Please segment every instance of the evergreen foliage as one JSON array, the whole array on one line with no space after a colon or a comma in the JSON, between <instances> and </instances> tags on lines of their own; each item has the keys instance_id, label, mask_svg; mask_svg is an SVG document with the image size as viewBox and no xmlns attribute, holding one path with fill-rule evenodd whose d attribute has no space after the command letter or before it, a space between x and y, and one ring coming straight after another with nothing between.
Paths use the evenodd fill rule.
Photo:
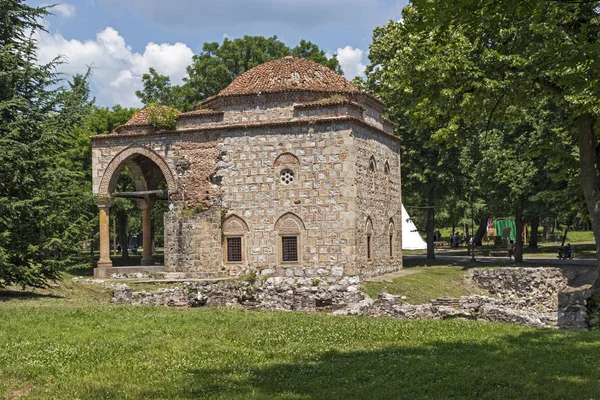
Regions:
<instances>
[{"instance_id":1,"label":"evergreen foliage","mask_svg":"<svg viewBox=\"0 0 600 400\"><path fill-rule=\"evenodd\" d=\"M3 0L0 4L0 170L0 287L12 284L38 287L58 278L61 271L78 256L83 232L89 232L91 195L81 166L81 156L70 151L78 145L74 128L83 121L91 106L88 96L87 76L77 76L66 86L55 71L59 59L43 66L36 60L36 43L31 32L43 29L39 22L49 11L44 7L30 7L21 0Z\"/></svg>"}]
</instances>

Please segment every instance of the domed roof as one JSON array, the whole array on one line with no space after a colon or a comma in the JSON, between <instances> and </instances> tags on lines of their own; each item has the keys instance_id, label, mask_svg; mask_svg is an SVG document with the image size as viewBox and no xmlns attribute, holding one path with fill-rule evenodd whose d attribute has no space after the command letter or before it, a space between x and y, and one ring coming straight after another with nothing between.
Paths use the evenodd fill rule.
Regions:
<instances>
[{"instance_id":1,"label":"domed roof","mask_svg":"<svg viewBox=\"0 0 600 400\"><path fill-rule=\"evenodd\" d=\"M240 75L226 88L221 91L218 96L227 96L251 94L297 91L328 92L341 93L354 93L359 91L350 82L329 68L311 60L288 56L283 58L264 63L251 69Z\"/></svg>"}]
</instances>

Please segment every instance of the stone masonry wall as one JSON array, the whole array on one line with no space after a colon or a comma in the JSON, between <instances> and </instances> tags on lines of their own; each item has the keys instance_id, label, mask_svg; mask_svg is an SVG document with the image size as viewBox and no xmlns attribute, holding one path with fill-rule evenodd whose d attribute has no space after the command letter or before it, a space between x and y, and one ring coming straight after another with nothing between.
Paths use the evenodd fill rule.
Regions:
<instances>
[{"instance_id":1,"label":"stone masonry wall","mask_svg":"<svg viewBox=\"0 0 600 400\"><path fill-rule=\"evenodd\" d=\"M266 131L250 130L231 132L223 136L223 144L226 155L223 160L227 167L219 171L223 193L223 209L230 215L235 215L244 221L249 228L245 241L247 257L242 267L268 274L287 276L321 277L333 275L340 277L351 272L353 267L354 239L353 233L354 215L350 209L353 200L354 166L349 160L352 152L349 125L316 124L312 125L271 128ZM300 219L304 226L300 235L300 260L296 263L282 263L280 259L279 235L276 224L279 218L291 212ZM284 169L291 169L294 173L294 181L288 184L282 182L280 173ZM291 154L283 164L274 165L277 157L286 153Z\"/></svg>"},{"instance_id":2,"label":"stone masonry wall","mask_svg":"<svg viewBox=\"0 0 600 400\"><path fill-rule=\"evenodd\" d=\"M356 176L357 254L356 258L360 277L370 277L402 269L402 240L400 157L400 151L398 141L385 135L371 131L361 127L353 128L356 169ZM367 222L369 218L372 223L371 252L371 260L367 259ZM390 222L394 223L392 256L390 258ZM375 160L375 172L374 181L369 166L371 158ZM386 174L386 161L389 167L389 174Z\"/></svg>"},{"instance_id":3,"label":"stone masonry wall","mask_svg":"<svg viewBox=\"0 0 600 400\"><path fill-rule=\"evenodd\" d=\"M165 239L165 271L170 272L181 272L192 273L195 277L210 278L222 276L226 273L222 270L221 255L221 220L219 207L214 207L194 215L186 215L184 211L176 209L165 213L164 219Z\"/></svg>"},{"instance_id":4,"label":"stone masonry wall","mask_svg":"<svg viewBox=\"0 0 600 400\"><path fill-rule=\"evenodd\" d=\"M576 271L558 268L514 268L484 269L475 269L470 272L472 281L478 286L493 295L505 300L514 302L515 306L532 308L543 312L556 313L558 305L558 293L566 288L576 275Z\"/></svg>"}]
</instances>

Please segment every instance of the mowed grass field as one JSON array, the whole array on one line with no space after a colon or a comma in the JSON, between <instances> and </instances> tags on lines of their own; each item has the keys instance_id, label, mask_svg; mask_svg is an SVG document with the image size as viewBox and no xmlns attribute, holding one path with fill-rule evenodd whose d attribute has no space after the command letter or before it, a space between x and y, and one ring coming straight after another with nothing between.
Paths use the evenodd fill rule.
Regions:
<instances>
[{"instance_id":1,"label":"mowed grass field","mask_svg":"<svg viewBox=\"0 0 600 400\"><path fill-rule=\"evenodd\" d=\"M109 305L109 294L100 287L66 281L57 288L32 293L0 292L0 395L8 399L411 399L600 399L600 334L596 332L568 332L534 329L520 326L457 320L439 321L404 321L384 318L340 317L315 313L283 312L256 312L220 309L177 309Z\"/></svg>"}]
</instances>

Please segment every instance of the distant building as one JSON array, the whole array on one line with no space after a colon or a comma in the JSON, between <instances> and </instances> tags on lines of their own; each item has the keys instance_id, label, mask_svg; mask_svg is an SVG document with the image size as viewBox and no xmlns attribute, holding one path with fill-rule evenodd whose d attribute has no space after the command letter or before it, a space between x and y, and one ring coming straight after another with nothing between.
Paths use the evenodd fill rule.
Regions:
<instances>
[{"instance_id":1,"label":"distant building","mask_svg":"<svg viewBox=\"0 0 600 400\"><path fill-rule=\"evenodd\" d=\"M253 271L263 275L300 276L328 279L349 275L369 277L397 270L402 267L402 223L400 183L400 147L391 122L382 116L383 107L380 101L356 89L351 83L328 68L309 60L287 57L257 66L238 77L225 90L199 104L194 111L178 114L176 130L157 130L152 123L152 114L169 108L146 108L112 133L93 137L93 187L100 209L101 255L95 275L104 278L115 271L109 257L109 210L120 171L127 166L136 184L136 192L126 196L138 198L144 217L144 264L151 264L151 207L161 194L160 187L166 187L171 210L165 214L165 272L188 277L216 277L244 274Z\"/></svg>"}]
</instances>

